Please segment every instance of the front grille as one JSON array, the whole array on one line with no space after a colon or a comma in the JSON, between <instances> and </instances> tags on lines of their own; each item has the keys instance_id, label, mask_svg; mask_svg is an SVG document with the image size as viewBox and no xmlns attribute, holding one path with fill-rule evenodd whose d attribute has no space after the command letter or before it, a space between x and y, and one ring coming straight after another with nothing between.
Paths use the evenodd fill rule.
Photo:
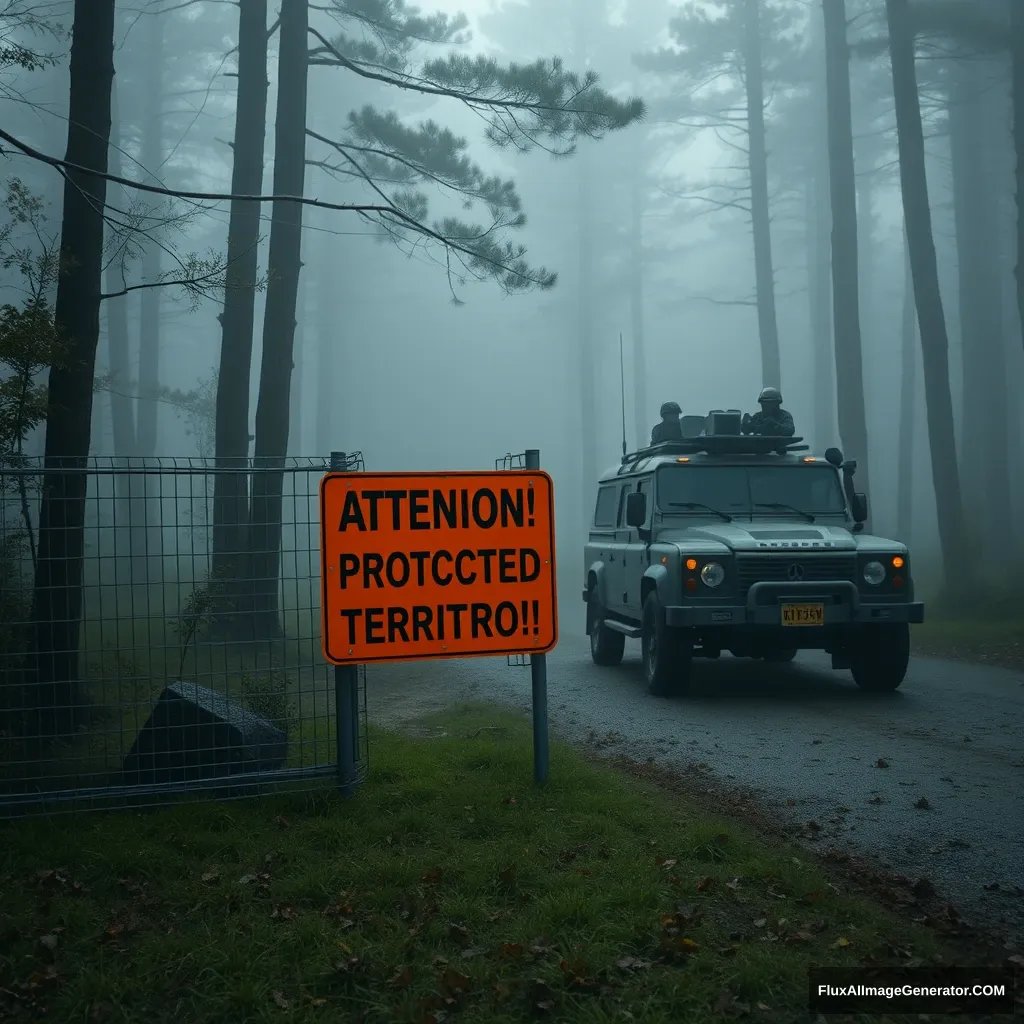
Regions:
<instances>
[{"instance_id":1,"label":"front grille","mask_svg":"<svg viewBox=\"0 0 1024 1024\"><path fill-rule=\"evenodd\" d=\"M737 555L738 584L741 591L746 591L753 584L760 581L783 582L849 581L857 584L857 557L855 553L846 554L794 551L785 553L762 553ZM799 575L794 569L797 565L800 569Z\"/></svg>"}]
</instances>

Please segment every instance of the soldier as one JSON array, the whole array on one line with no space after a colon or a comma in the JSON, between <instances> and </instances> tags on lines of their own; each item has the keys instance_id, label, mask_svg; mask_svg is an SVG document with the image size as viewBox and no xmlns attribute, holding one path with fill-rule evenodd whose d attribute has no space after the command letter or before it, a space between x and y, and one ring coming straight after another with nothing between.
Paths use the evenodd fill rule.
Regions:
<instances>
[{"instance_id":1,"label":"soldier","mask_svg":"<svg viewBox=\"0 0 1024 1024\"><path fill-rule=\"evenodd\" d=\"M752 415L748 414L744 416L742 429L743 433L775 437L792 437L795 433L795 426L792 415L782 408L782 396L780 391L773 387L766 387L760 392L758 400L762 410Z\"/></svg>"},{"instance_id":2,"label":"soldier","mask_svg":"<svg viewBox=\"0 0 1024 1024\"><path fill-rule=\"evenodd\" d=\"M651 445L673 440L683 440L683 435L680 421L681 409L675 401L668 401L661 406L660 413L662 420L652 428Z\"/></svg>"}]
</instances>

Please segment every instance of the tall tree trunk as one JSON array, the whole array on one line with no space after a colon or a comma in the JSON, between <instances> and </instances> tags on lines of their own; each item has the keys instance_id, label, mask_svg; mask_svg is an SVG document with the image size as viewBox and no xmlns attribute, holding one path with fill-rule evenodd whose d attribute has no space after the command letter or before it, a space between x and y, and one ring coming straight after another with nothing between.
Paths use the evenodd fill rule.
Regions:
<instances>
[{"instance_id":1,"label":"tall tree trunk","mask_svg":"<svg viewBox=\"0 0 1024 1024\"><path fill-rule=\"evenodd\" d=\"M224 305L220 318L222 330L215 417L215 458L219 470L214 481L213 571L222 579L239 578L247 537L248 507L247 465L250 439L249 406L261 206L253 202L238 199L231 201L227 249L227 276ZM231 190L234 195L259 195L262 189L267 105L267 0L248 0L240 6L238 42L238 81Z\"/></svg>"},{"instance_id":2,"label":"tall tree trunk","mask_svg":"<svg viewBox=\"0 0 1024 1024\"><path fill-rule=\"evenodd\" d=\"M886 0L898 141L901 189L921 340L929 442L940 539L946 567L956 567L960 583L970 585L971 561L962 504L958 467L950 454L956 450L949 376L948 337L940 287L928 195L923 131L916 71L915 41L906 0Z\"/></svg>"},{"instance_id":3,"label":"tall tree trunk","mask_svg":"<svg viewBox=\"0 0 1024 1024\"><path fill-rule=\"evenodd\" d=\"M120 296L105 301L108 356L108 367L112 380L112 390L109 395L111 413L114 456L121 458L136 454L135 427L132 399L128 397L134 388L130 364L128 315L126 297ZM120 116L116 78L111 93L112 124L109 151L109 171L116 176L122 176ZM115 479L117 498L115 521L118 528L130 522L130 477L120 473ZM123 288L122 263L119 254L115 253L108 257L105 280L107 292L113 294ZM115 535L120 536L122 531L116 530Z\"/></svg>"},{"instance_id":4,"label":"tall tree trunk","mask_svg":"<svg viewBox=\"0 0 1024 1024\"><path fill-rule=\"evenodd\" d=\"M810 183L808 187L808 238L810 321L813 351L814 393L814 438L819 449L833 445L837 439L835 360L832 329L831 258L831 237L832 219L830 193L827 129L827 114L826 73L824 59L824 30L822 18L813 17L811 22L812 52L821 55L815 69L818 87L813 90L812 99L814 119L811 135L812 157Z\"/></svg>"},{"instance_id":5,"label":"tall tree trunk","mask_svg":"<svg viewBox=\"0 0 1024 1024\"><path fill-rule=\"evenodd\" d=\"M869 494L868 443L864 397L863 364L860 325L857 209L850 94L849 61L844 0L826 0L823 4L828 106L828 134L832 220L832 265L833 309L839 430L844 452L860 462L859 483Z\"/></svg>"},{"instance_id":6,"label":"tall tree trunk","mask_svg":"<svg viewBox=\"0 0 1024 1024\"><path fill-rule=\"evenodd\" d=\"M910 546L913 526L914 443L916 412L917 317L915 306L909 247L904 230L904 284L901 326L901 365L897 483L897 537L904 543Z\"/></svg>"},{"instance_id":7,"label":"tall tree trunk","mask_svg":"<svg viewBox=\"0 0 1024 1024\"><path fill-rule=\"evenodd\" d=\"M644 446L648 439L647 370L645 354L643 285L645 276L643 244L643 220L645 189L644 147L639 142L633 155L631 189L630 267L630 306L632 337L635 444L638 449Z\"/></svg>"},{"instance_id":8,"label":"tall tree trunk","mask_svg":"<svg viewBox=\"0 0 1024 1024\"><path fill-rule=\"evenodd\" d=\"M593 211L592 183L593 163L591 150L584 141L577 156L577 240L578 254L577 311L581 448L581 490L585 520L589 520L590 511L588 498L598 473L596 407L596 349L594 336L593 309L595 299L593 283ZM576 60L583 66L588 53L588 24L593 15L592 5L586 0L576 0Z\"/></svg>"},{"instance_id":9,"label":"tall tree trunk","mask_svg":"<svg viewBox=\"0 0 1024 1024\"><path fill-rule=\"evenodd\" d=\"M982 60L970 59L955 61L948 110L958 264L963 392L960 471L970 531L980 556L997 556L1014 531L1008 465L1008 418L1000 272L998 144L993 136L1000 127L992 123L990 82Z\"/></svg>"},{"instance_id":10,"label":"tall tree trunk","mask_svg":"<svg viewBox=\"0 0 1024 1024\"><path fill-rule=\"evenodd\" d=\"M254 605L253 624L258 638L279 634L278 594L282 527L283 469L287 452L296 306L301 265L302 206L281 200L273 204L268 266L270 272L264 317L262 362L256 416L249 556ZM301 196L304 184L308 63L308 0L281 0L273 194L280 196Z\"/></svg>"},{"instance_id":11,"label":"tall tree trunk","mask_svg":"<svg viewBox=\"0 0 1024 1024\"><path fill-rule=\"evenodd\" d=\"M98 342L103 265L105 177L65 170L59 270L54 318L70 344L64 363L49 372L43 489L39 526L33 614L35 630L37 735L53 737L73 732L78 702L78 667L84 557L84 529L94 376ZM67 163L106 173L111 123L115 0L75 0L71 44Z\"/></svg>"},{"instance_id":12,"label":"tall tree trunk","mask_svg":"<svg viewBox=\"0 0 1024 1024\"><path fill-rule=\"evenodd\" d=\"M140 311L139 320L139 399L136 403L136 435L139 455L149 459L156 454L160 355L160 288L153 286L159 279L161 271L160 247L155 240L146 239L141 268L143 281L150 286L139 290ZM140 157L145 181L158 184L163 158L162 120L164 51L163 40L163 16L149 15L142 20L147 35L144 71ZM158 204L150 205L152 233L157 236L160 232L157 218Z\"/></svg>"},{"instance_id":13,"label":"tall tree trunk","mask_svg":"<svg viewBox=\"0 0 1024 1024\"><path fill-rule=\"evenodd\" d=\"M774 275L770 223L766 135L764 112L764 91L759 0L745 0L745 37L744 60L746 76L746 87L752 227L753 233L757 308L762 367L762 385L782 388L781 365L774 286Z\"/></svg>"},{"instance_id":14,"label":"tall tree trunk","mask_svg":"<svg viewBox=\"0 0 1024 1024\"><path fill-rule=\"evenodd\" d=\"M339 419L335 411L339 401L339 374L337 344L339 320L338 283L331 269L339 259L337 238L328 232L323 230L318 237L316 266L317 270L315 291L316 311L316 358L317 376L315 449L318 456L327 457L331 450L347 450L349 439L338 435Z\"/></svg>"},{"instance_id":15,"label":"tall tree trunk","mask_svg":"<svg viewBox=\"0 0 1024 1024\"><path fill-rule=\"evenodd\" d=\"M1012 80L1012 118L1015 158L1016 229L1017 249L1015 272L1017 303L1023 339L1024 335L1024 5L1014 0L1010 3Z\"/></svg>"},{"instance_id":16,"label":"tall tree trunk","mask_svg":"<svg viewBox=\"0 0 1024 1024\"><path fill-rule=\"evenodd\" d=\"M293 360L293 369L289 416L289 447L293 455L300 456L307 454L305 450L304 410L303 406L304 376L303 360L308 358L308 337L306 327L306 320L308 316L309 274L302 274L301 269L306 264L300 264L300 277L296 303Z\"/></svg>"}]
</instances>

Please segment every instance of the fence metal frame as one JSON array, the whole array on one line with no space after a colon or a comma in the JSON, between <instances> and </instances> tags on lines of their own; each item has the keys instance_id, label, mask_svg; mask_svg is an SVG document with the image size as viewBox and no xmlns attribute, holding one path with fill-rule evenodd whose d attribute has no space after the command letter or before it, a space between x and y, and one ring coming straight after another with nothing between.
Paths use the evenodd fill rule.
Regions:
<instances>
[{"instance_id":1,"label":"fence metal frame","mask_svg":"<svg viewBox=\"0 0 1024 1024\"><path fill-rule=\"evenodd\" d=\"M531 654L528 659L531 670L531 696L534 754L534 778L536 783L542 784L548 780L549 768L548 701L546 654ZM509 453L495 461L495 470L540 470L540 453L538 449L527 449L522 453L514 455ZM523 667L527 664L525 655L506 655L507 663L514 667Z\"/></svg>"},{"instance_id":2,"label":"fence metal frame","mask_svg":"<svg viewBox=\"0 0 1024 1024\"><path fill-rule=\"evenodd\" d=\"M89 731L44 742L42 738L3 731L29 709L0 705L0 818L64 811L153 805L169 798L238 798L300 784L323 786L335 780L347 794L366 776L369 757L366 718L366 666L350 666L342 687L335 677L333 717L328 667L320 657L318 480L335 465L321 458L292 458L272 467L253 459L232 467L219 466L211 459L92 458L56 469L39 459L22 458L14 465L0 464L0 540L13 537L13 526L32 539L38 523L39 485L51 474L82 474L87 478L85 574L79 652L81 687L115 685L119 702L103 710L121 715L120 746L125 745L125 716L135 704L153 706L153 695L127 706L122 699L122 651L114 647L114 677L107 676L103 661L98 680L89 676L88 655L109 656L102 623L118 627L130 622L131 651L164 656L163 681L167 684L175 650L165 637L163 645L153 645L150 620L186 619L181 603L169 618L166 592L186 585L193 595L201 584L195 566L209 562L209 548L195 544L196 531L212 533L212 483L220 473L244 475L249 486L259 474L283 474L282 510L294 513L283 518L277 587L293 587L297 600L289 611L297 625L304 614L310 623L305 635L289 635L287 628L241 652L229 650L230 642L209 642L202 653L213 662L215 649L224 655L224 676L199 670L199 642L193 637L181 647L183 665L193 642L194 677L218 679L230 694L229 654L239 653L243 672L251 669L256 681L284 676L285 732L291 731L291 700L299 700L298 765L175 781L125 784L120 771L110 768L109 730ZM31 612L22 621L1 623L17 650L0 650L0 697L15 699L31 686L32 671ZM19 586L18 600L25 601L24 581L34 574L27 553L13 575L0 563L0 602ZM144 589L146 616L133 596L127 621L120 615L121 587ZM92 599L99 609L100 644L90 648L86 632ZM132 529L144 535L143 551L125 554L120 544ZM103 762L93 776L107 780L95 785L71 764ZM153 692L162 674L151 667L151 674L128 673L133 687L143 678ZM145 509L144 523L118 521L119 511ZM113 588L114 615L104 616L104 587ZM345 468L364 468L361 453L344 456ZM140 574L127 583L117 577L121 564ZM9 756L22 746L38 756L21 760ZM134 640L145 621L147 644L139 648ZM297 599L303 584L309 584L309 605ZM185 534L191 535L192 550L181 551ZM314 511L303 518L294 512L302 505ZM313 713L307 717L301 703L307 697ZM152 615L153 592L162 612ZM333 757L321 757L318 751L333 747ZM249 676L238 674L241 693ZM317 483L301 492L302 479ZM184 561L193 562L189 572L181 573ZM278 619L284 614L278 589ZM303 732L311 721L312 741ZM98 739L102 753L91 753ZM309 543L298 540L305 529Z\"/></svg>"}]
</instances>

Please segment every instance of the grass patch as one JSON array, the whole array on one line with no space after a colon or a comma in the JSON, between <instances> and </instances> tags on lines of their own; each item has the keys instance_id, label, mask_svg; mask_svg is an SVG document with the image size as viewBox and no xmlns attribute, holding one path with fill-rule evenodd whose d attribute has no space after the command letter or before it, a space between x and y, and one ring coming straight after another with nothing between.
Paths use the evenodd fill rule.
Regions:
<instances>
[{"instance_id":1,"label":"grass patch","mask_svg":"<svg viewBox=\"0 0 1024 1024\"><path fill-rule=\"evenodd\" d=\"M371 778L349 803L330 793L4 825L0 853L0 1010L33 1019L130 1022L436 1021L516 1022L540 1016L580 1022L722 1020L741 1014L772 1021L805 1019L807 964L910 963L942 953L937 936L859 897L840 892L806 855L701 812L684 799L591 763L565 746L554 744L552 779L543 792L533 787L529 727L519 716L468 706L422 722L419 738L374 731Z\"/></svg>"},{"instance_id":2,"label":"grass patch","mask_svg":"<svg viewBox=\"0 0 1024 1024\"><path fill-rule=\"evenodd\" d=\"M912 627L911 635L915 653L974 663L982 663L1024 671L1024 596L1016 586L991 586L980 591L969 602L951 594L941 594L926 603L926 622Z\"/></svg>"}]
</instances>

